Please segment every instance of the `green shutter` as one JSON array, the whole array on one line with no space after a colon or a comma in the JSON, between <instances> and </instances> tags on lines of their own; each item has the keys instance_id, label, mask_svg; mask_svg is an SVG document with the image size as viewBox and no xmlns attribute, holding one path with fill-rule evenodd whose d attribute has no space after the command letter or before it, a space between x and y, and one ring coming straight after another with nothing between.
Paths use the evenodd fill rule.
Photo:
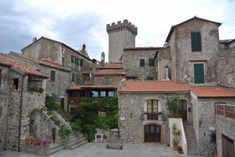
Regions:
<instances>
[{"instance_id":1,"label":"green shutter","mask_svg":"<svg viewBox=\"0 0 235 157\"><path fill-rule=\"evenodd\" d=\"M199 51L201 51L201 33L199 32L191 32L191 40L192 52Z\"/></svg>"},{"instance_id":2,"label":"green shutter","mask_svg":"<svg viewBox=\"0 0 235 157\"><path fill-rule=\"evenodd\" d=\"M194 64L194 83L204 83L204 65L202 64Z\"/></svg>"}]
</instances>

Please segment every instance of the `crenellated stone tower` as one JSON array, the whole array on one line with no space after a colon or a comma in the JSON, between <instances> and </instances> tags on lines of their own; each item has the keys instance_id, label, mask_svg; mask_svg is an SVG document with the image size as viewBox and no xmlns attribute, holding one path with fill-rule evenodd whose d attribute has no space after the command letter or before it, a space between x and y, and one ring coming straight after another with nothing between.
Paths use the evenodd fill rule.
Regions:
<instances>
[{"instance_id":1,"label":"crenellated stone tower","mask_svg":"<svg viewBox=\"0 0 235 157\"><path fill-rule=\"evenodd\" d=\"M129 20L123 20L123 22L119 21L117 23L107 24L106 29L106 30L109 35L109 62L118 62L120 59L124 51L122 50L125 48L131 47L135 47L135 38L137 34L137 27L136 27L131 23L127 21Z\"/></svg>"}]
</instances>

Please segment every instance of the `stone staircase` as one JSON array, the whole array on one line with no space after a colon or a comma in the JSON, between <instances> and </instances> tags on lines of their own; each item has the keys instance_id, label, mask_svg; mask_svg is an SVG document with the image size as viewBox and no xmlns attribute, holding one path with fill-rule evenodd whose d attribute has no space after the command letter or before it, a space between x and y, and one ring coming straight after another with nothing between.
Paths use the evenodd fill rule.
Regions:
<instances>
[{"instance_id":1,"label":"stone staircase","mask_svg":"<svg viewBox=\"0 0 235 157\"><path fill-rule=\"evenodd\" d=\"M80 133L79 135L70 135L69 138L68 145L68 149L75 149L81 146L82 145L87 143L88 142L86 138L83 134Z\"/></svg>"},{"instance_id":2,"label":"stone staircase","mask_svg":"<svg viewBox=\"0 0 235 157\"><path fill-rule=\"evenodd\" d=\"M51 155L56 153L62 150L64 150L64 145L55 143L51 144L50 143L50 147L48 152L47 155Z\"/></svg>"},{"instance_id":3,"label":"stone staircase","mask_svg":"<svg viewBox=\"0 0 235 157\"><path fill-rule=\"evenodd\" d=\"M193 127L194 126L190 123L185 121L183 122L185 133L185 134L187 142L188 154L191 155L198 155L199 152L197 143L195 133Z\"/></svg>"}]
</instances>

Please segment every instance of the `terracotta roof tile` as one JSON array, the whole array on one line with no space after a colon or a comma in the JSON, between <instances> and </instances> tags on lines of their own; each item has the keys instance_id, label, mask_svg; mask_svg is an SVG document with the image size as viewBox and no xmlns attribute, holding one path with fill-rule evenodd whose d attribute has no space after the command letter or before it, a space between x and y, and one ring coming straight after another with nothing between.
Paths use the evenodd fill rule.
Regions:
<instances>
[{"instance_id":1,"label":"terracotta roof tile","mask_svg":"<svg viewBox=\"0 0 235 157\"><path fill-rule=\"evenodd\" d=\"M70 90L75 90L90 89L95 89L93 88L100 89L115 89L116 87L112 85L85 85L77 84L73 84L67 89Z\"/></svg>"},{"instance_id":2,"label":"terracotta roof tile","mask_svg":"<svg viewBox=\"0 0 235 157\"><path fill-rule=\"evenodd\" d=\"M156 81L158 80L150 81L130 81L124 80L126 81L121 82L118 88L118 91L121 92L168 92L189 92L189 85L183 82L169 81Z\"/></svg>"},{"instance_id":3,"label":"terracotta roof tile","mask_svg":"<svg viewBox=\"0 0 235 157\"><path fill-rule=\"evenodd\" d=\"M35 62L39 64L51 67L57 69L68 71L69 71L71 70L63 66L58 63L52 61L48 59L42 58L44 59L39 60L28 56L23 55L19 53L14 52L10 52L10 55L15 55L21 57L30 61Z\"/></svg>"},{"instance_id":4,"label":"terracotta roof tile","mask_svg":"<svg viewBox=\"0 0 235 157\"><path fill-rule=\"evenodd\" d=\"M191 86L191 91L198 97L235 97L235 91L232 90L228 88L217 86Z\"/></svg>"},{"instance_id":5,"label":"terracotta roof tile","mask_svg":"<svg viewBox=\"0 0 235 157\"><path fill-rule=\"evenodd\" d=\"M13 59L7 55L0 54L0 63L7 64L5 65L10 65L12 69L22 72L26 74L27 74L38 76L43 77L47 78L45 77L48 77L39 72L35 69L31 67L21 63L14 59Z\"/></svg>"}]
</instances>

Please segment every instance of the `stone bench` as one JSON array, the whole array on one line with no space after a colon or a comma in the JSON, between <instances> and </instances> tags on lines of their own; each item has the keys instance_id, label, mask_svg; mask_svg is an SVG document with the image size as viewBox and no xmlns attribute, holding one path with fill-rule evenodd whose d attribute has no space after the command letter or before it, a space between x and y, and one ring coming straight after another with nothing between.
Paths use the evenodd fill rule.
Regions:
<instances>
[{"instance_id":1,"label":"stone bench","mask_svg":"<svg viewBox=\"0 0 235 157\"><path fill-rule=\"evenodd\" d=\"M119 150L123 149L123 145L122 144L112 143L108 143L110 144L106 144L106 148L109 149L121 149Z\"/></svg>"}]
</instances>

